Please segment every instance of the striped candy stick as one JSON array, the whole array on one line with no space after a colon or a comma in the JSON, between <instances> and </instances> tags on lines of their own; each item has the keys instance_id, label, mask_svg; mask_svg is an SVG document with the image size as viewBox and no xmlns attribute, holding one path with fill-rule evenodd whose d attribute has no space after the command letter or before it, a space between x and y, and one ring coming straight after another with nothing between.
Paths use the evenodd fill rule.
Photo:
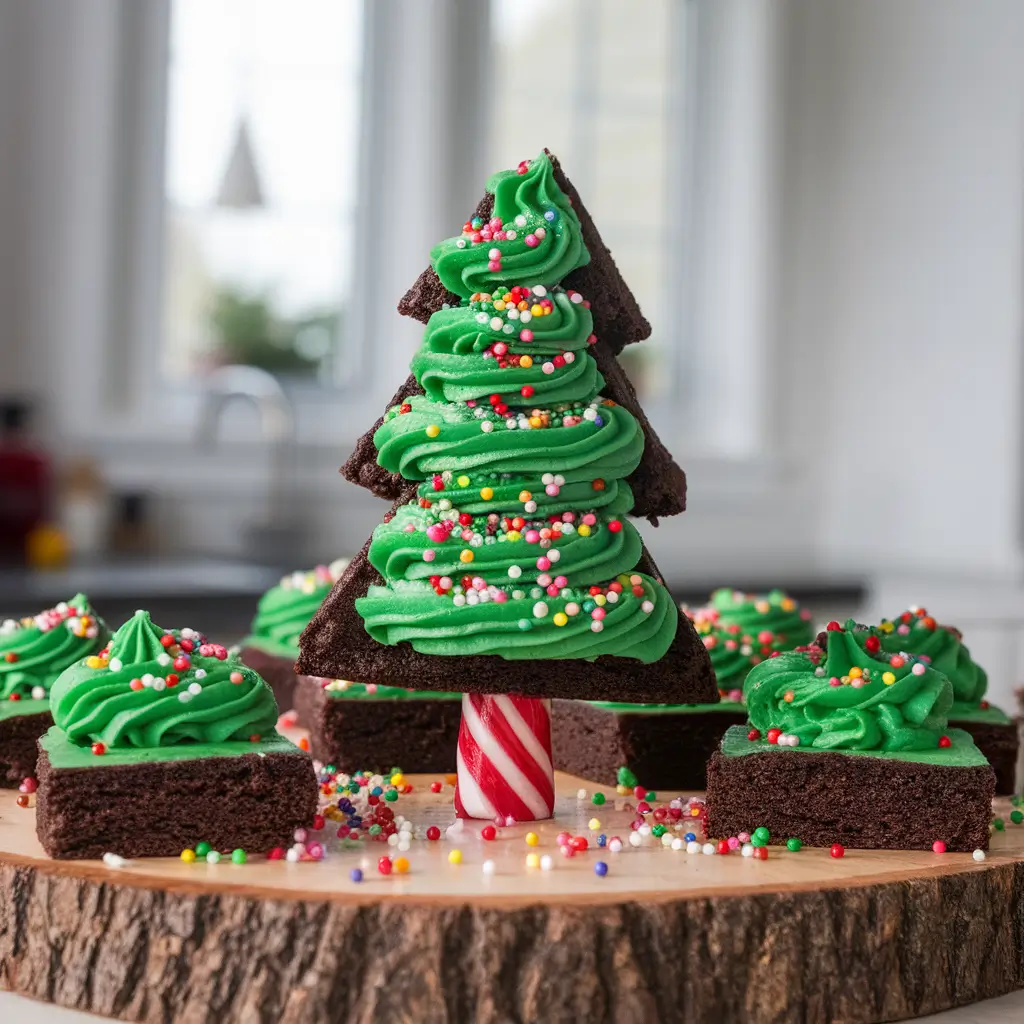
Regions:
<instances>
[{"instance_id":1,"label":"striped candy stick","mask_svg":"<svg viewBox=\"0 0 1024 1024\"><path fill-rule=\"evenodd\" d=\"M458 780L455 797L455 807L458 817L492 819L501 818L527 821L551 818L554 806L554 792L551 750L551 709L549 700L506 695L473 694L464 694L457 757Z\"/></svg>"}]
</instances>

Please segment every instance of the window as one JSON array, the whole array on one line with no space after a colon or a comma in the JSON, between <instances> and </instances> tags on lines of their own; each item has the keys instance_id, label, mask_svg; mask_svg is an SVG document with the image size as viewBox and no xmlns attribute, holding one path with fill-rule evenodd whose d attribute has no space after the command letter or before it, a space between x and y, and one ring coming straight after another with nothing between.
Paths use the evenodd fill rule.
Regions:
<instances>
[{"instance_id":1,"label":"window","mask_svg":"<svg viewBox=\"0 0 1024 1024\"><path fill-rule=\"evenodd\" d=\"M644 402L666 397L678 375L676 364L684 341L680 305L681 188L668 186L680 173L684 126L680 111L683 88L682 22L686 5L673 0L652 0L628 6L614 0L492 0L495 89L489 165L508 168L548 147L559 157L587 205L624 276L654 329L650 341L624 351L622 360Z\"/></svg>"},{"instance_id":2,"label":"window","mask_svg":"<svg viewBox=\"0 0 1024 1024\"><path fill-rule=\"evenodd\" d=\"M163 364L172 377L186 377L223 363L244 363L288 377L326 377L342 336L352 272L359 126L363 4L358 0L291 0L286 11L274 0L172 0L166 156Z\"/></svg>"}]
</instances>

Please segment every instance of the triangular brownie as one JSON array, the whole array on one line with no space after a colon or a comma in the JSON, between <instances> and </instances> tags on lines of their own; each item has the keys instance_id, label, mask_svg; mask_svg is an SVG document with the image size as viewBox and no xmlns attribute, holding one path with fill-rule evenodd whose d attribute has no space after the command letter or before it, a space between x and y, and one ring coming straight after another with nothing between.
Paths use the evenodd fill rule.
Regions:
<instances>
[{"instance_id":1,"label":"triangular brownie","mask_svg":"<svg viewBox=\"0 0 1024 1024\"><path fill-rule=\"evenodd\" d=\"M648 518L656 525L658 517L676 515L685 510L686 478L652 427L637 398L636 392L616 357L625 345L648 338L650 329L576 191L552 155L551 160L559 187L571 198L592 261L568 276L565 283L587 297L600 296L591 309L598 341L591 352L606 382L601 394L629 410L638 421L645 436L645 448L640 465L628 479L636 500L631 515ZM393 501L404 491L407 481L379 466L373 436L383 421L383 416L359 440L342 470L344 477L385 500ZM446 304L457 305L460 298L444 288L433 269L428 267L399 303L399 312L426 323L432 314ZM423 391L411 374L389 403L388 409ZM478 205L474 216L489 217L494 197L487 193Z\"/></svg>"},{"instance_id":2,"label":"triangular brownie","mask_svg":"<svg viewBox=\"0 0 1024 1024\"><path fill-rule=\"evenodd\" d=\"M407 642L392 646L381 645L368 636L354 601L383 580L368 560L369 539L322 605L300 640L301 653L295 669L299 674L405 687L418 690L513 693L525 696L660 703L698 702L709 703L718 701L717 685L704 646L688 616L679 615L676 636L667 653L655 664L604 655L595 660L517 661L491 656L443 656L419 654ZM636 569L660 579L660 575L645 547Z\"/></svg>"},{"instance_id":3,"label":"triangular brownie","mask_svg":"<svg viewBox=\"0 0 1024 1024\"><path fill-rule=\"evenodd\" d=\"M652 662L605 653L591 661L582 657L521 660L490 654L422 654L405 641L383 644L369 634L355 603L362 599L381 604L385 619L398 612L389 602L405 599L394 592L376 592L386 583L369 560L369 539L301 636L298 673L426 690L516 694L528 697L555 697L649 703L717 702L718 690L708 655L689 618L679 615L674 634L661 634L659 650L666 652ZM635 500L631 514L651 517L680 513L685 505L685 476L654 433L616 356L625 345L644 339L651 332L585 208L553 157L542 158L536 166L563 194L564 216L571 216L590 256L589 264L569 271L561 283L594 303L590 308L596 342L587 350L605 380L599 395L633 415L616 412L623 422L636 421L644 436L644 450L636 470L627 478ZM399 508L417 500L419 483L382 469L373 439L384 418L360 439L343 471L347 478L396 503L384 521L390 521ZM432 269L424 273L401 302L399 311L424 322L445 305L459 302ZM643 612L650 613L658 600L672 601L650 556L642 544L635 570L649 577L645 584L634 581L631 600L641 596L645 585L654 600L644 602ZM393 398L390 408L424 392L411 375ZM599 621L606 593L593 586L595 609L588 598L581 602L584 613ZM490 219L495 199L488 194L479 204L475 216ZM533 615L543 618L549 614L547 604L538 600ZM567 614L554 614L554 627L567 625ZM522 500L529 514L537 510L528 493ZM564 480L543 480L556 494ZM623 575L608 584L609 592L627 581ZM580 614L575 600L565 607L570 616ZM543 216L551 224L559 214L551 207ZM436 437L440 427L428 424L425 436ZM556 589L565 585L549 578L541 584ZM583 522L578 531L585 537L592 524ZM602 622L595 621L589 632L600 634ZM461 562L473 562L473 553L467 550ZM616 534L623 526L612 522L607 527ZM417 398L400 413L413 413ZM542 223L536 227L536 239L544 238ZM434 551L424 551L424 561L433 561ZM464 583L454 587L460 600ZM538 244L526 235L526 247ZM441 267L445 281L455 280ZM607 643L601 650L620 650ZM479 493L485 501L494 495ZM469 540L480 543L482 534Z\"/></svg>"}]
</instances>

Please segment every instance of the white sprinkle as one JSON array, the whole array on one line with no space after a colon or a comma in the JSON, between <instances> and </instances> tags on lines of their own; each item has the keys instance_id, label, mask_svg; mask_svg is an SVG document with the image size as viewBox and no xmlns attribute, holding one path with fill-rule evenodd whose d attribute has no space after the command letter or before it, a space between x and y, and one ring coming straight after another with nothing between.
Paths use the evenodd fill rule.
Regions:
<instances>
[{"instance_id":1,"label":"white sprinkle","mask_svg":"<svg viewBox=\"0 0 1024 1024\"><path fill-rule=\"evenodd\" d=\"M622 849L622 844L621 840L617 838L613 838L609 843L608 848L611 853L619 853Z\"/></svg>"},{"instance_id":2,"label":"white sprinkle","mask_svg":"<svg viewBox=\"0 0 1024 1024\"><path fill-rule=\"evenodd\" d=\"M709 842L704 844L702 848L702 853L705 855L713 855L716 853L716 849L715 845Z\"/></svg>"},{"instance_id":3,"label":"white sprinkle","mask_svg":"<svg viewBox=\"0 0 1024 1024\"><path fill-rule=\"evenodd\" d=\"M553 858L549 855L544 854L540 860L540 866L542 871L549 871L553 870L554 864Z\"/></svg>"},{"instance_id":4,"label":"white sprinkle","mask_svg":"<svg viewBox=\"0 0 1024 1024\"><path fill-rule=\"evenodd\" d=\"M687 854L696 854L701 851L701 844L694 840L687 842L686 849Z\"/></svg>"},{"instance_id":5,"label":"white sprinkle","mask_svg":"<svg viewBox=\"0 0 1024 1024\"><path fill-rule=\"evenodd\" d=\"M113 852L105 852L102 859L107 867L114 869L123 868L127 866L129 862L127 859Z\"/></svg>"},{"instance_id":6,"label":"white sprinkle","mask_svg":"<svg viewBox=\"0 0 1024 1024\"><path fill-rule=\"evenodd\" d=\"M684 849L686 844L683 839L679 837L676 837L671 839L671 849L677 852Z\"/></svg>"},{"instance_id":7,"label":"white sprinkle","mask_svg":"<svg viewBox=\"0 0 1024 1024\"><path fill-rule=\"evenodd\" d=\"M581 801L586 800L588 794L586 789L581 788L576 792L577 800Z\"/></svg>"},{"instance_id":8,"label":"white sprinkle","mask_svg":"<svg viewBox=\"0 0 1024 1024\"><path fill-rule=\"evenodd\" d=\"M642 845L643 839L639 832L634 830L630 833L629 839L630 845L634 847L639 847Z\"/></svg>"},{"instance_id":9,"label":"white sprinkle","mask_svg":"<svg viewBox=\"0 0 1024 1024\"><path fill-rule=\"evenodd\" d=\"M986 859L986 855L985 851L979 848L974 850L972 855L973 859L977 862L981 862Z\"/></svg>"},{"instance_id":10,"label":"white sprinkle","mask_svg":"<svg viewBox=\"0 0 1024 1024\"><path fill-rule=\"evenodd\" d=\"M501 330L504 325L503 319L498 317L492 317L490 320L490 327L496 331Z\"/></svg>"},{"instance_id":11,"label":"white sprinkle","mask_svg":"<svg viewBox=\"0 0 1024 1024\"><path fill-rule=\"evenodd\" d=\"M548 607L546 603L542 601L539 601L534 604L532 611L534 618L544 618L548 613Z\"/></svg>"},{"instance_id":12,"label":"white sprinkle","mask_svg":"<svg viewBox=\"0 0 1024 1024\"><path fill-rule=\"evenodd\" d=\"M154 691L163 691L166 687L166 683L165 679L161 677L156 677L153 681L152 687Z\"/></svg>"},{"instance_id":13,"label":"white sprinkle","mask_svg":"<svg viewBox=\"0 0 1024 1024\"><path fill-rule=\"evenodd\" d=\"M496 870L496 865L494 860L489 859L482 862L482 871L484 875L491 876L495 874Z\"/></svg>"},{"instance_id":14,"label":"white sprinkle","mask_svg":"<svg viewBox=\"0 0 1024 1024\"><path fill-rule=\"evenodd\" d=\"M533 294L539 297L544 297L548 294L546 286L541 285L535 285L532 290Z\"/></svg>"},{"instance_id":15,"label":"white sprinkle","mask_svg":"<svg viewBox=\"0 0 1024 1024\"><path fill-rule=\"evenodd\" d=\"M178 693L178 699L181 703L185 704L189 703L192 699L192 694L187 691L182 691Z\"/></svg>"},{"instance_id":16,"label":"white sprinkle","mask_svg":"<svg viewBox=\"0 0 1024 1024\"><path fill-rule=\"evenodd\" d=\"M748 858L752 857L754 848L751 843L745 843L741 848L741 855Z\"/></svg>"},{"instance_id":17,"label":"white sprinkle","mask_svg":"<svg viewBox=\"0 0 1024 1024\"><path fill-rule=\"evenodd\" d=\"M109 664L109 671L116 673L121 671L123 667L123 662L117 657L110 659Z\"/></svg>"},{"instance_id":18,"label":"white sprinkle","mask_svg":"<svg viewBox=\"0 0 1024 1024\"><path fill-rule=\"evenodd\" d=\"M191 682L188 687L188 692L194 696L202 693L202 686L196 682Z\"/></svg>"},{"instance_id":19,"label":"white sprinkle","mask_svg":"<svg viewBox=\"0 0 1024 1024\"><path fill-rule=\"evenodd\" d=\"M481 430L486 433L489 433L493 431L494 425L492 421L488 420L481 421Z\"/></svg>"},{"instance_id":20,"label":"white sprinkle","mask_svg":"<svg viewBox=\"0 0 1024 1024\"><path fill-rule=\"evenodd\" d=\"M36 700L42 700L46 698L47 694L45 688L42 686L33 686L31 693L32 698Z\"/></svg>"},{"instance_id":21,"label":"white sprinkle","mask_svg":"<svg viewBox=\"0 0 1024 1024\"><path fill-rule=\"evenodd\" d=\"M518 565L511 565L508 569L508 576L513 579L517 579L521 577L522 573L522 567Z\"/></svg>"},{"instance_id":22,"label":"white sprinkle","mask_svg":"<svg viewBox=\"0 0 1024 1024\"><path fill-rule=\"evenodd\" d=\"M194 674L196 679L202 679L206 677L207 673L205 669L197 669Z\"/></svg>"}]
</instances>

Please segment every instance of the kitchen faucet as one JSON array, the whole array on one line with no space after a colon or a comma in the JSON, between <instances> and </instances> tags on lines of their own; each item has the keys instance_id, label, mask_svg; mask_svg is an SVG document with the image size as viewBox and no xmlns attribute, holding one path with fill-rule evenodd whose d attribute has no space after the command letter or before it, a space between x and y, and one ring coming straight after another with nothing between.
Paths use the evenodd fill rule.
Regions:
<instances>
[{"instance_id":1,"label":"kitchen faucet","mask_svg":"<svg viewBox=\"0 0 1024 1024\"><path fill-rule=\"evenodd\" d=\"M250 528L250 546L265 555L270 546L281 556L285 556L284 548L295 548L298 534L291 523L292 490L288 485L294 461L296 441L296 425L292 405L278 380L264 369L244 365L225 365L214 370L204 378L204 391L196 433L197 444L211 448L216 445L224 410L238 398L254 405L259 415L262 439L266 447L269 460L265 522Z\"/></svg>"}]
</instances>

